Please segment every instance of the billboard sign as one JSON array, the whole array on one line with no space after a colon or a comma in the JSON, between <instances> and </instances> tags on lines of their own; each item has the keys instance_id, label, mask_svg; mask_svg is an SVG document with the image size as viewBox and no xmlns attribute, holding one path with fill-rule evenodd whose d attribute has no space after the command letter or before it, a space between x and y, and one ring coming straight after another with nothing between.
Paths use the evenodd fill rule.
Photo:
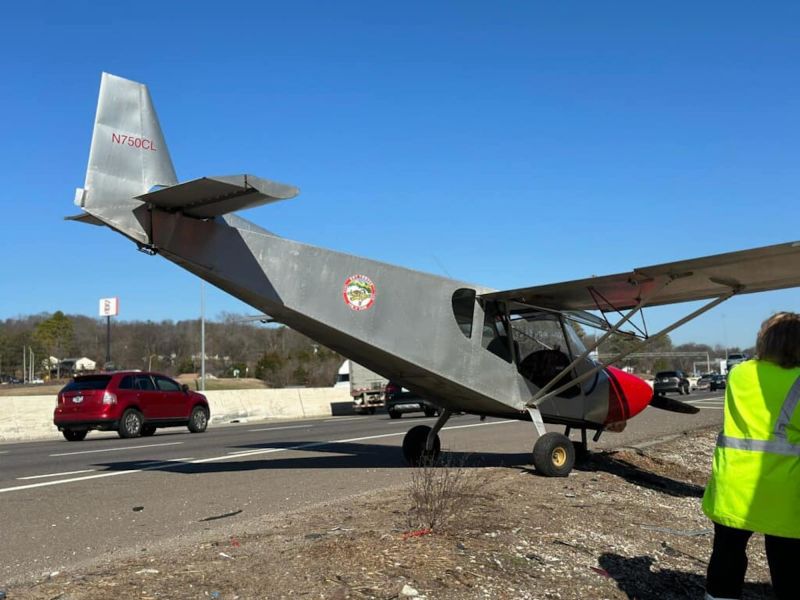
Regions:
<instances>
[{"instance_id":1,"label":"billboard sign","mask_svg":"<svg viewBox=\"0 0 800 600\"><path fill-rule=\"evenodd\" d=\"M104 298L100 299L99 304L99 316L104 316L108 317L113 316L117 316L119 311L119 300L117 296L112 298Z\"/></svg>"}]
</instances>

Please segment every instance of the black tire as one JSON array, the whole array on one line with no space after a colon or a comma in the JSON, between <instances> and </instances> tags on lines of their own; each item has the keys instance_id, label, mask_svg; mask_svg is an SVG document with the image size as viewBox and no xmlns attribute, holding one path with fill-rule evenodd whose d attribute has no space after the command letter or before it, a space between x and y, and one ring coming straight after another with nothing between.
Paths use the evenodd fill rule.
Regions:
<instances>
[{"instance_id":1,"label":"black tire","mask_svg":"<svg viewBox=\"0 0 800 600\"><path fill-rule=\"evenodd\" d=\"M536 470L546 477L566 477L571 471L575 462L575 451L572 441L561 433L549 432L538 438L533 449L533 463Z\"/></svg>"},{"instance_id":2,"label":"black tire","mask_svg":"<svg viewBox=\"0 0 800 600\"><path fill-rule=\"evenodd\" d=\"M388 412L390 419L398 419L402 417L402 413L393 410L389 410Z\"/></svg>"},{"instance_id":3,"label":"black tire","mask_svg":"<svg viewBox=\"0 0 800 600\"><path fill-rule=\"evenodd\" d=\"M685 395L690 395L690 386L688 383L685 385L685 389L684 391Z\"/></svg>"},{"instance_id":4,"label":"black tire","mask_svg":"<svg viewBox=\"0 0 800 600\"><path fill-rule=\"evenodd\" d=\"M65 429L61 432L66 440L71 442L80 441L84 440L88 433L88 430L85 429L81 430L69 429Z\"/></svg>"},{"instance_id":5,"label":"black tire","mask_svg":"<svg viewBox=\"0 0 800 600\"><path fill-rule=\"evenodd\" d=\"M148 437L154 435L156 431L156 426L149 424L144 424L141 429L141 436Z\"/></svg>"},{"instance_id":6,"label":"black tire","mask_svg":"<svg viewBox=\"0 0 800 600\"><path fill-rule=\"evenodd\" d=\"M368 412L368 414L372 415L376 413L376 409L373 405L373 407L369 407Z\"/></svg>"},{"instance_id":7,"label":"black tire","mask_svg":"<svg viewBox=\"0 0 800 600\"><path fill-rule=\"evenodd\" d=\"M143 416L138 410L132 409L128 409L124 411L119 423L118 433L121 438L131 438L140 437L143 425Z\"/></svg>"},{"instance_id":8,"label":"black tire","mask_svg":"<svg viewBox=\"0 0 800 600\"><path fill-rule=\"evenodd\" d=\"M432 417L436 416L438 412L435 408L431 407L427 407L424 409L424 413L426 417Z\"/></svg>"},{"instance_id":9,"label":"black tire","mask_svg":"<svg viewBox=\"0 0 800 600\"><path fill-rule=\"evenodd\" d=\"M208 411L205 407L198 405L193 408L188 423L188 428L191 433L201 433L205 431L208 425L208 417L209 419Z\"/></svg>"},{"instance_id":10,"label":"black tire","mask_svg":"<svg viewBox=\"0 0 800 600\"><path fill-rule=\"evenodd\" d=\"M409 430L404 438L402 448L404 457L410 466L418 466L432 464L438 459L441 448L440 440L438 434L435 437L433 450L428 453L425 449L426 441L431 428L424 425L418 425Z\"/></svg>"}]
</instances>

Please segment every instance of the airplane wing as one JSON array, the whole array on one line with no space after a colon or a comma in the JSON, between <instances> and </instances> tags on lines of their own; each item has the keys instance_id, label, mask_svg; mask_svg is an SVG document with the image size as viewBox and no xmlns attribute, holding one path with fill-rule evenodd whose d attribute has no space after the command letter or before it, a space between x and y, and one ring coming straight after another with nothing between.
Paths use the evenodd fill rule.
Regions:
<instances>
[{"instance_id":1,"label":"airplane wing","mask_svg":"<svg viewBox=\"0 0 800 600\"><path fill-rule=\"evenodd\" d=\"M249 175L204 177L150 192L136 197L137 199L168 211L180 211L189 216L199 218L210 218L240 210L294 197L300 192L296 187L275 182Z\"/></svg>"},{"instance_id":2,"label":"airplane wing","mask_svg":"<svg viewBox=\"0 0 800 600\"><path fill-rule=\"evenodd\" d=\"M604 311L634 309L643 299L648 306L661 305L720 297L733 291L739 294L781 289L800 286L800 242L782 244L634 269L630 272L558 283L483 294L478 297L487 300L499 300L561 311L599 310Z\"/></svg>"}]
</instances>

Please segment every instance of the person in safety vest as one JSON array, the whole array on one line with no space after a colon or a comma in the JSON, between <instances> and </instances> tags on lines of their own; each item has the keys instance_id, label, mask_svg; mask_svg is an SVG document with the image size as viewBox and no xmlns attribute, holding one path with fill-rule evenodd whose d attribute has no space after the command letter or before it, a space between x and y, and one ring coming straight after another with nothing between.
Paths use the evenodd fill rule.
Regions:
<instances>
[{"instance_id":1,"label":"person in safety vest","mask_svg":"<svg viewBox=\"0 0 800 600\"><path fill-rule=\"evenodd\" d=\"M714 523L713 549L707 571L706 600L740 599L747 565L746 546L753 532L763 533L774 593L779 600L800 599L800 582L796 574L800 565L800 407L800 313L781 312L763 322L757 338L756 359L737 364L729 374L725 400L723 429L718 438L713 460L712 473L703 498L703 511Z\"/></svg>"}]
</instances>

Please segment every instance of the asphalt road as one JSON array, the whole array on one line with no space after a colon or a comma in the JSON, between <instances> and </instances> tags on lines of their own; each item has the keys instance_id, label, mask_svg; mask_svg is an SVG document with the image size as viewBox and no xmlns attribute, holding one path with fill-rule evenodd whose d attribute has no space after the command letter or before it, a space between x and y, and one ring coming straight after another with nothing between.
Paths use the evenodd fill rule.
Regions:
<instances>
[{"instance_id":1,"label":"asphalt road","mask_svg":"<svg viewBox=\"0 0 800 600\"><path fill-rule=\"evenodd\" d=\"M180 428L161 430L153 437L123 440L111 434L91 433L84 442L55 441L0 444L0 585L91 563L101 556L123 556L176 545L196 535L233 533L257 527L259 522L291 510L402 484L410 475L399 450L405 432L415 424L432 424L436 419L407 415L399 421L380 414L317 420L262 422L216 427L203 434L191 434ZM472 467L527 465L530 461L530 451L535 436L532 424L455 415L441 433L442 447ZM650 408L630 422L624 433L608 433L593 447L608 448L643 443L686 430L722 423L722 396L717 392L691 395L688 400L702 409L698 415L683 415Z\"/></svg>"}]
</instances>

